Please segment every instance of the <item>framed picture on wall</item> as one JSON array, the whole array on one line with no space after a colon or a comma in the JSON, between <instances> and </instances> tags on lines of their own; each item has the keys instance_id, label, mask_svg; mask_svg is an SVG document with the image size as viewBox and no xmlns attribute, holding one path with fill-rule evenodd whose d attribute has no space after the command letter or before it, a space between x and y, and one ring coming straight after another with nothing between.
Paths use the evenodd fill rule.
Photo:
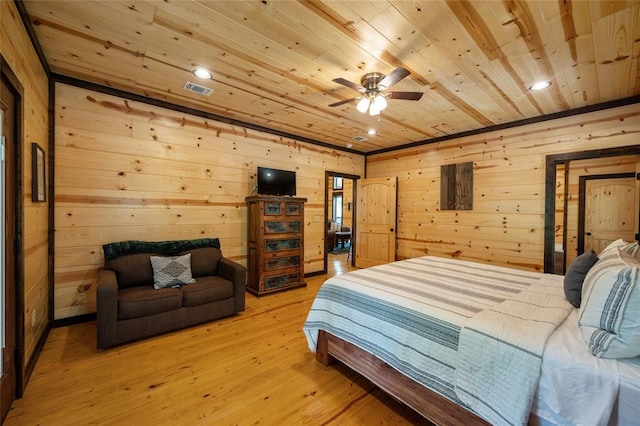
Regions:
<instances>
[{"instance_id":1,"label":"framed picture on wall","mask_svg":"<svg viewBox=\"0 0 640 426\"><path fill-rule=\"evenodd\" d=\"M32 202L46 202L46 194L45 153L42 147L36 143L32 143Z\"/></svg>"}]
</instances>

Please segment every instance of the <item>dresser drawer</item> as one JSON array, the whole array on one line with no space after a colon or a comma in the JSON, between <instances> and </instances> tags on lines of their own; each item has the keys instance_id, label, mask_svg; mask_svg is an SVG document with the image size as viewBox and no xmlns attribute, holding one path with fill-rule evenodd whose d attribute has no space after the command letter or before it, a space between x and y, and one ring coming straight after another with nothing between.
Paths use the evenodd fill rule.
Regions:
<instances>
[{"instance_id":1,"label":"dresser drawer","mask_svg":"<svg viewBox=\"0 0 640 426\"><path fill-rule=\"evenodd\" d=\"M264 272L272 271L280 269L292 268L296 268L300 266L300 255L291 255L293 256L274 257L265 259L264 266Z\"/></svg>"},{"instance_id":2,"label":"dresser drawer","mask_svg":"<svg viewBox=\"0 0 640 426\"><path fill-rule=\"evenodd\" d=\"M264 233L267 234L289 233L296 232L300 232L302 228L301 227L301 221L264 221Z\"/></svg>"},{"instance_id":3,"label":"dresser drawer","mask_svg":"<svg viewBox=\"0 0 640 426\"><path fill-rule=\"evenodd\" d=\"M285 239L273 239L265 240L264 249L266 253L272 252L276 252L288 250L293 250L301 248L301 238L287 238Z\"/></svg>"},{"instance_id":4,"label":"dresser drawer","mask_svg":"<svg viewBox=\"0 0 640 426\"><path fill-rule=\"evenodd\" d=\"M285 287L300 283L300 273L291 273L289 274L279 275L275 276L265 277L264 284L265 290L270 290L282 287Z\"/></svg>"}]
</instances>

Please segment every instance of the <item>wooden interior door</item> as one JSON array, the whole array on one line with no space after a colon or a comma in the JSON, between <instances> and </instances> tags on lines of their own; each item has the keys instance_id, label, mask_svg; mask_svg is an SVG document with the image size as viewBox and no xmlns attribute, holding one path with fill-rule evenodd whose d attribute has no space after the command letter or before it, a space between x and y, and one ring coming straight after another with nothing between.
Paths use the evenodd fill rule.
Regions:
<instances>
[{"instance_id":1,"label":"wooden interior door","mask_svg":"<svg viewBox=\"0 0 640 426\"><path fill-rule=\"evenodd\" d=\"M597 254L611 242L621 238L627 241L634 241L637 217L636 208L637 199L636 179L632 177L625 178L599 179L587 180L585 194L585 250L593 249Z\"/></svg>"},{"instance_id":2,"label":"wooden interior door","mask_svg":"<svg viewBox=\"0 0 640 426\"><path fill-rule=\"evenodd\" d=\"M0 78L1 83L0 92L0 121L1 135L3 139L4 160L0 169L2 173L0 191L4 213L0 215L4 219L0 242L3 246L1 264L0 268L3 282L2 307L1 311L5 317L2 326L2 352L0 398L1 402L0 423L4 421L10 407L16 396L18 375L15 354L17 346L16 323L16 300L15 263L14 245L16 224L15 211L15 196L16 192L15 171L15 120L16 98L3 78Z\"/></svg>"},{"instance_id":3,"label":"wooden interior door","mask_svg":"<svg viewBox=\"0 0 640 426\"><path fill-rule=\"evenodd\" d=\"M396 208L397 188L397 177L388 177L390 178L362 179L357 181L356 235L355 258L355 266L363 268L395 261Z\"/></svg>"}]
</instances>

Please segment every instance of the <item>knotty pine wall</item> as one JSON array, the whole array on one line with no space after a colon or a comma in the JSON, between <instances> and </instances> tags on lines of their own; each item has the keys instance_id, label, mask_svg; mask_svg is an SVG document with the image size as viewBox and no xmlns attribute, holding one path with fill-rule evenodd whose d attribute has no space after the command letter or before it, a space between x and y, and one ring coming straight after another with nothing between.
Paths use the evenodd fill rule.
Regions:
<instances>
[{"instance_id":1,"label":"knotty pine wall","mask_svg":"<svg viewBox=\"0 0 640 426\"><path fill-rule=\"evenodd\" d=\"M640 144L640 109L637 104L466 137L367 157L367 177L398 176L398 193L397 260L425 255L444 256L533 270L543 270L545 194L545 155ZM473 211L440 211L440 165L474 161L473 192Z\"/></svg>"},{"instance_id":2,"label":"knotty pine wall","mask_svg":"<svg viewBox=\"0 0 640 426\"><path fill-rule=\"evenodd\" d=\"M48 203L32 203L31 198L31 142L37 142L45 151L47 158L49 153L48 92L48 79L45 71L39 61L16 9L13 1L0 1L0 53L23 87L22 100L22 140L17 142L21 144L22 166L21 180L23 209L21 218L23 226L23 251L15 254L22 257L22 266L24 273L24 368L28 364L40 339L46 328L49 319L48 304L49 290L48 279Z\"/></svg>"},{"instance_id":3,"label":"knotty pine wall","mask_svg":"<svg viewBox=\"0 0 640 426\"><path fill-rule=\"evenodd\" d=\"M257 166L263 166L297 171L297 195L308 199L305 208L305 274L323 270L324 242L324 220L315 220L324 217L325 171L364 175L364 157L209 120L153 106L58 83L56 87L55 226L55 319L95 312L96 272L103 263L102 244L133 239L154 241L208 237L219 237L223 255L246 265L247 210L244 197L251 195L255 187Z\"/></svg>"}]
</instances>

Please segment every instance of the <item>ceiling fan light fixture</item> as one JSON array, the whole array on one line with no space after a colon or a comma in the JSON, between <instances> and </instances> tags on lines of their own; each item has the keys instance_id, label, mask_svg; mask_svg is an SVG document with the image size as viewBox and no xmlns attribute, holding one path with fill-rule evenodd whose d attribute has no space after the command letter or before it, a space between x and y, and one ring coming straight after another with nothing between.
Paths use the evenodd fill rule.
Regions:
<instances>
[{"instance_id":1,"label":"ceiling fan light fixture","mask_svg":"<svg viewBox=\"0 0 640 426\"><path fill-rule=\"evenodd\" d=\"M371 72L364 75L361 79L361 84L359 85L343 78L335 78L332 81L360 92L360 96L332 103L328 107L337 107L350 102L357 101L356 107L358 111L364 114L368 112L371 116L377 115L386 108L388 103L386 98L416 101L422 99L423 92L394 92L384 93L383 91L405 78L410 74L409 70L401 67L396 67L388 76L378 72Z\"/></svg>"},{"instance_id":2,"label":"ceiling fan light fixture","mask_svg":"<svg viewBox=\"0 0 640 426\"><path fill-rule=\"evenodd\" d=\"M373 105L378 111L382 111L383 110L387 107L388 103L384 95L379 94L377 95L376 95L373 101Z\"/></svg>"},{"instance_id":3,"label":"ceiling fan light fixture","mask_svg":"<svg viewBox=\"0 0 640 426\"><path fill-rule=\"evenodd\" d=\"M387 102L383 95L377 94L373 99L369 108L369 113L371 116L380 114L380 112L386 108L387 104Z\"/></svg>"},{"instance_id":4,"label":"ceiling fan light fixture","mask_svg":"<svg viewBox=\"0 0 640 426\"><path fill-rule=\"evenodd\" d=\"M356 107L359 112L364 113L368 110L371 102L370 101L369 97L364 96L360 101L359 101Z\"/></svg>"}]
</instances>

